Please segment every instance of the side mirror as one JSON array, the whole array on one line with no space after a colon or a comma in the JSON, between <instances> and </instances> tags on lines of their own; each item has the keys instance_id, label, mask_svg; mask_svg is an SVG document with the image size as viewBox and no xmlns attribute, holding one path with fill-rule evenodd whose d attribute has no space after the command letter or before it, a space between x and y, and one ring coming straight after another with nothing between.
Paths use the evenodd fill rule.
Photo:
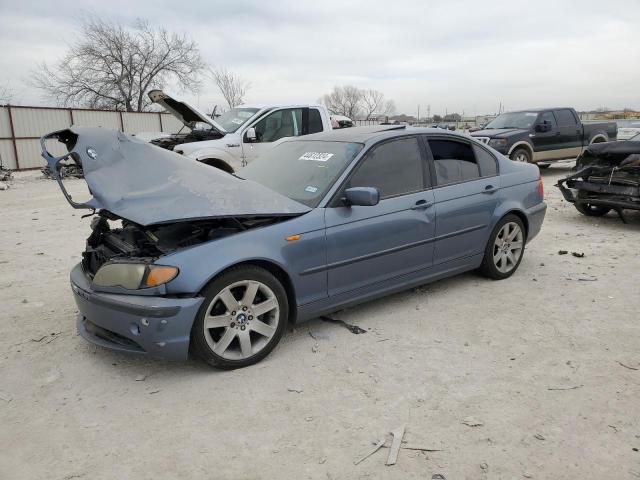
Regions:
<instances>
[{"instance_id":1,"label":"side mirror","mask_svg":"<svg viewBox=\"0 0 640 480\"><path fill-rule=\"evenodd\" d=\"M353 187L345 190L343 200L344 203L349 206L353 205L356 206L373 206L378 204L380 199L380 194L378 189L373 187Z\"/></svg>"},{"instance_id":2,"label":"side mirror","mask_svg":"<svg viewBox=\"0 0 640 480\"><path fill-rule=\"evenodd\" d=\"M251 127L247 129L245 136L246 140L250 142L254 142L257 140L257 136L256 131L254 127Z\"/></svg>"},{"instance_id":3,"label":"side mirror","mask_svg":"<svg viewBox=\"0 0 640 480\"><path fill-rule=\"evenodd\" d=\"M551 129L551 124L550 124L545 121L545 122L540 124L536 124L535 129L536 132L545 133L545 132L549 132Z\"/></svg>"}]
</instances>

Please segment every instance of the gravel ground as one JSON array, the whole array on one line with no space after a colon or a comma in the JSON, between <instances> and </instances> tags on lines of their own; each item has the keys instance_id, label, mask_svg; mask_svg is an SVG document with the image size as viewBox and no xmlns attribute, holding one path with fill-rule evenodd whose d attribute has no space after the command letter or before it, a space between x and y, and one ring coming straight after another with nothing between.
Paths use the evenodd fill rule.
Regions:
<instances>
[{"instance_id":1,"label":"gravel ground","mask_svg":"<svg viewBox=\"0 0 640 480\"><path fill-rule=\"evenodd\" d=\"M261 479L355 479L359 478L428 479L438 473L449 479L510 479L514 478L611 479L640 479L640 341L638 288L640 215L630 215L632 223L625 225L613 213L602 219L586 218L564 202L553 183L570 168L560 164L543 172L549 209L542 232L528 247L518 272L509 280L494 282L469 273L337 313L333 316L368 330L356 336L340 325L317 320L295 327L265 361L246 369L229 372L215 371L198 361L171 363L113 353L89 344L75 334L75 307L68 283L68 271L79 260L90 222L67 205L54 182L39 179L36 173L19 174L9 190L0 191L0 298L2 309L0 320L0 479L156 479L160 478ZM407 444L439 451L401 450L396 466L385 466L386 448L358 465L353 464L377 439L405 424ZM585 258L557 254L560 249L585 253ZM84 182L74 181L71 190L79 190Z\"/></svg>"}]
</instances>

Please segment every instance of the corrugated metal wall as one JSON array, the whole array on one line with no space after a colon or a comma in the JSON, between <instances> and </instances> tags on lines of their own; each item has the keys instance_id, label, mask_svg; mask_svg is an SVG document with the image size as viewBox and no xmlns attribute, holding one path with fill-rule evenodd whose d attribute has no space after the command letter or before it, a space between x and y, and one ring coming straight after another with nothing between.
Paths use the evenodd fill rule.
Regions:
<instances>
[{"instance_id":1,"label":"corrugated metal wall","mask_svg":"<svg viewBox=\"0 0 640 480\"><path fill-rule=\"evenodd\" d=\"M0 159L5 167L12 169L26 169L44 167L44 161L40 155L39 137L47 133L74 125L102 127L120 130L130 134L145 132L158 132L175 133L184 125L171 115L166 113L138 113L94 110L14 106L0 106ZM65 151L62 146L55 143L49 146L51 153L59 155Z\"/></svg>"}]
</instances>

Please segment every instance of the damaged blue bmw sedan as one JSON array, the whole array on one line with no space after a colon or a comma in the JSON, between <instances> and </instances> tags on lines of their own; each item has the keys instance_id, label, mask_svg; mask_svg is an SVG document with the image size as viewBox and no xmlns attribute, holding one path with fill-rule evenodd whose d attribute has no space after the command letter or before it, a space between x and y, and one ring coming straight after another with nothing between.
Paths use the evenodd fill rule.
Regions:
<instances>
[{"instance_id":1,"label":"damaged blue bmw sedan","mask_svg":"<svg viewBox=\"0 0 640 480\"><path fill-rule=\"evenodd\" d=\"M251 365L267 356L281 339L288 322L298 322L445 277L476 269L492 279L506 279L518 269L527 243L539 233L546 210L541 179L536 165L516 163L469 137L436 129L377 126L341 130L287 139L234 175L196 162L113 130L73 127L42 137L42 153L72 207L92 210L91 232L81 262L71 271L71 285L79 312L77 326L81 337L107 348L169 359L186 359L191 351L213 366L230 369ZM70 160L82 167L91 198L79 204L69 195L59 175L61 165ZM68 151L59 157L48 153L49 140L61 141Z\"/></svg>"}]
</instances>

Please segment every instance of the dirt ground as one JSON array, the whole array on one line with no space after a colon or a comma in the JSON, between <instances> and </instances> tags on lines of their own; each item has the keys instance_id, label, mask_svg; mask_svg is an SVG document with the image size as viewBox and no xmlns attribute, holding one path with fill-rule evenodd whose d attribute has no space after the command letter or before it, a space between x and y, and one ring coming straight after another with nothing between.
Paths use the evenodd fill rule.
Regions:
<instances>
[{"instance_id":1,"label":"dirt ground","mask_svg":"<svg viewBox=\"0 0 640 480\"><path fill-rule=\"evenodd\" d=\"M469 273L337 313L333 316L368 330L357 336L340 325L317 320L297 326L265 361L253 367L230 372L215 371L198 361L172 363L113 353L88 344L75 333L75 305L69 288L68 271L79 260L90 222L67 205L55 183L32 172L18 175L8 191L0 191L0 478L7 479L379 479L430 479L438 473L449 479L640 479L640 298L638 294L640 215L633 215L626 226L613 213L602 219L585 218L563 201L553 183L570 169L565 163L543 172L549 209L541 234L528 246L517 274L499 283ZM353 462L370 449L372 442L404 424L406 444L440 451L401 450L396 466L385 466L386 448L356 466ZM585 253L584 258L558 254L559 249Z\"/></svg>"}]
</instances>

